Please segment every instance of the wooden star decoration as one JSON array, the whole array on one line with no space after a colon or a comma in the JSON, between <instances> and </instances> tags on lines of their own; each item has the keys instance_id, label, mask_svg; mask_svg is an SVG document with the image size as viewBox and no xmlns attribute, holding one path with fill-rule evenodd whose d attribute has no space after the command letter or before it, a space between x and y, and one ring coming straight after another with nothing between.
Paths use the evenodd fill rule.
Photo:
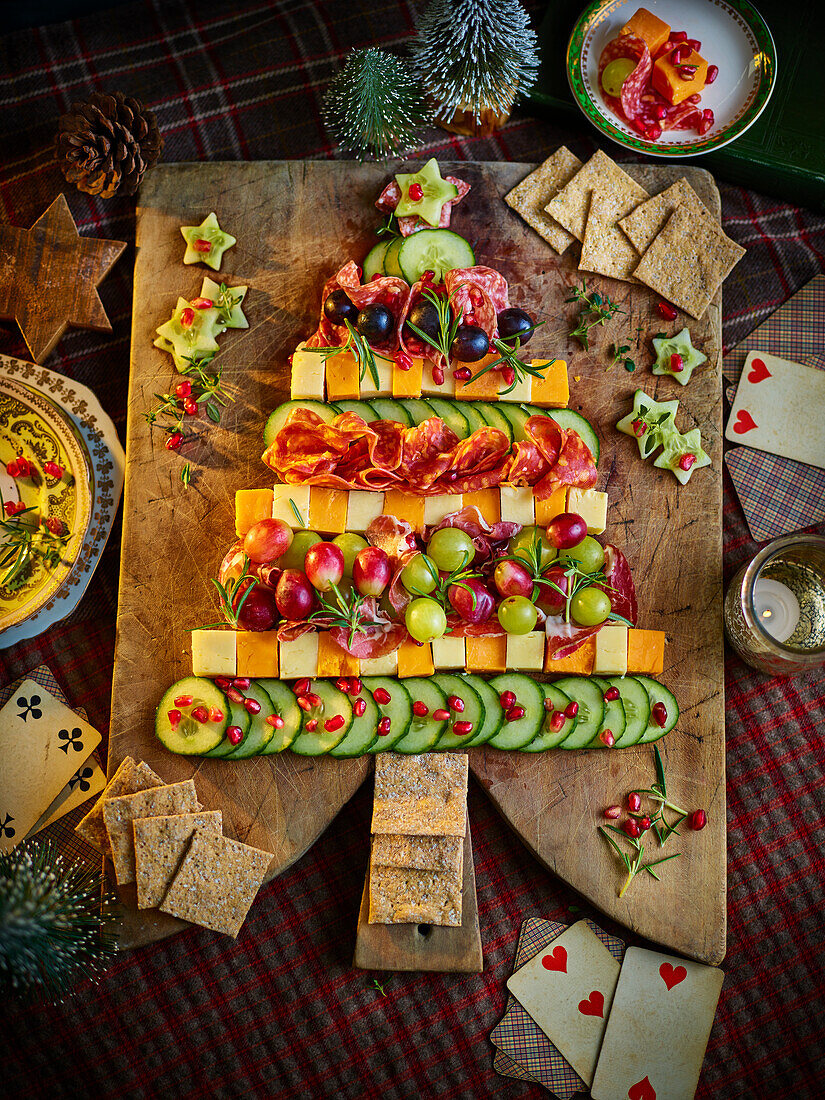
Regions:
<instances>
[{"instance_id":1,"label":"wooden star decoration","mask_svg":"<svg viewBox=\"0 0 825 1100\"><path fill-rule=\"evenodd\" d=\"M46 359L69 326L110 333L112 328L96 289L126 247L126 242L80 237L64 194L60 194L29 230L0 224L0 320L13 320L18 324L33 360L39 365Z\"/></svg>"}]
</instances>

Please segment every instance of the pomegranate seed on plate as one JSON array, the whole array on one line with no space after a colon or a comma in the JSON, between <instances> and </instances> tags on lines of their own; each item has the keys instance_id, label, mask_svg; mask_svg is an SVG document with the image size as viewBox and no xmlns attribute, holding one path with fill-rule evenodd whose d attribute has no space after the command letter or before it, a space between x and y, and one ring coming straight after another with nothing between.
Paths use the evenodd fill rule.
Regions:
<instances>
[{"instance_id":1,"label":"pomegranate seed on plate","mask_svg":"<svg viewBox=\"0 0 825 1100\"><path fill-rule=\"evenodd\" d=\"M627 797L627 807L632 812L638 812L641 807L641 796L636 792L630 792Z\"/></svg>"},{"instance_id":2,"label":"pomegranate seed on plate","mask_svg":"<svg viewBox=\"0 0 825 1100\"><path fill-rule=\"evenodd\" d=\"M642 831L646 831L650 829L652 825L652 820L649 816L645 815L638 822L640 827Z\"/></svg>"},{"instance_id":3,"label":"pomegranate seed on plate","mask_svg":"<svg viewBox=\"0 0 825 1100\"><path fill-rule=\"evenodd\" d=\"M651 716L654 722L659 726L663 728L665 726L668 717L666 707L662 701L655 703L651 711Z\"/></svg>"},{"instance_id":4,"label":"pomegranate seed on plate","mask_svg":"<svg viewBox=\"0 0 825 1100\"><path fill-rule=\"evenodd\" d=\"M549 720L550 729L555 732L560 731L563 727L566 720L563 712L556 710L552 714Z\"/></svg>"},{"instance_id":5,"label":"pomegranate seed on plate","mask_svg":"<svg viewBox=\"0 0 825 1100\"><path fill-rule=\"evenodd\" d=\"M516 704L516 694L508 689L500 694L499 699L501 706L506 710Z\"/></svg>"},{"instance_id":6,"label":"pomegranate seed on plate","mask_svg":"<svg viewBox=\"0 0 825 1100\"><path fill-rule=\"evenodd\" d=\"M303 710L308 712L311 708L311 704L306 696L299 696L296 701L299 707Z\"/></svg>"},{"instance_id":7,"label":"pomegranate seed on plate","mask_svg":"<svg viewBox=\"0 0 825 1100\"><path fill-rule=\"evenodd\" d=\"M686 40L687 47L688 45L692 51L699 53L701 50L701 41L696 39L690 38Z\"/></svg>"},{"instance_id":8,"label":"pomegranate seed on plate","mask_svg":"<svg viewBox=\"0 0 825 1100\"><path fill-rule=\"evenodd\" d=\"M10 501L4 503L4 510L7 516L12 517L25 510L25 505L22 501L14 502Z\"/></svg>"},{"instance_id":9,"label":"pomegranate seed on plate","mask_svg":"<svg viewBox=\"0 0 825 1100\"><path fill-rule=\"evenodd\" d=\"M706 85L712 84L716 79L718 75L718 66L714 65L710 65L708 68L705 81Z\"/></svg>"},{"instance_id":10,"label":"pomegranate seed on plate","mask_svg":"<svg viewBox=\"0 0 825 1100\"><path fill-rule=\"evenodd\" d=\"M189 328L193 324L195 316L194 309L187 307L181 311L180 322L182 328Z\"/></svg>"},{"instance_id":11,"label":"pomegranate seed on plate","mask_svg":"<svg viewBox=\"0 0 825 1100\"><path fill-rule=\"evenodd\" d=\"M194 308L201 310L207 309L213 307L213 300L203 297L197 297L191 303Z\"/></svg>"},{"instance_id":12,"label":"pomegranate seed on plate","mask_svg":"<svg viewBox=\"0 0 825 1100\"><path fill-rule=\"evenodd\" d=\"M610 820L615 820L619 818L621 814L621 807L617 805L612 805L604 809L604 817Z\"/></svg>"},{"instance_id":13,"label":"pomegranate seed on plate","mask_svg":"<svg viewBox=\"0 0 825 1100\"><path fill-rule=\"evenodd\" d=\"M647 127L645 131L645 136L650 140L658 140L662 134L662 128L658 124L654 124Z\"/></svg>"},{"instance_id":14,"label":"pomegranate seed on plate","mask_svg":"<svg viewBox=\"0 0 825 1100\"><path fill-rule=\"evenodd\" d=\"M15 459L6 464L6 471L9 477L15 478L19 476L20 467L19 460Z\"/></svg>"},{"instance_id":15,"label":"pomegranate seed on plate","mask_svg":"<svg viewBox=\"0 0 825 1100\"><path fill-rule=\"evenodd\" d=\"M413 713L418 717L426 717L429 713L429 709L426 704L420 701L413 702Z\"/></svg>"},{"instance_id":16,"label":"pomegranate seed on plate","mask_svg":"<svg viewBox=\"0 0 825 1100\"><path fill-rule=\"evenodd\" d=\"M524 717L525 713L525 707L517 705L510 708L506 713L505 717L508 722L516 721Z\"/></svg>"},{"instance_id":17,"label":"pomegranate seed on plate","mask_svg":"<svg viewBox=\"0 0 825 1100\"><path fill-rule=\"evenodd\" d=\"M341 692L346 694L349 690L349 680L343 677L336 679L335 684L336 688Z\"/></svg>"},{"instance_id":18,"label":"pomegranate seed on plate","mask_svg":"<svg viewBox=\"0 0 825 1100\"><path fill-rule=\"evenodd\" d=\"M684 365L682 356L678 353L672 353L670 357L670 361L669 365L670 369L673 373L679 373L683 371Z\"/></svg>"},{"instance_id":19,"label":"pomegranate seed on plate","mask_svg":"<svg viewBox=\"0 0 825 1100\"><path fill-rule=\"evenodd\" d=\"M321 697L314 693L307 693L306 698L312 707L319 708L323 707L323 703Z\"/></svg>"},{"instance_id":20,"label":"pomegranate seed on plate","mask_svg":"<svg viewBox=\"0 0 825 1100\"><path fill-rule=\"evenodd\" d=\"M604 697L605 701L612 701L616 700L620 698L620 693L618 689L614 686L607 689L604 693Z\"/></svg>"},{"instance_id":21,"label":"pomegranate seed on plate","mask_svg":"<svg viewBox=\"0 0 825 1100\"><path fill-rule=\"evenodd\" d=\"M64 470L62 466L53 462L46 462L43 467L44 473L48 476L57 479L62 479L64 474Z\"/></svg>"},{"instance_id":22,"label":"pomegranate seed on plate","mask_svg":"<svg viewBox=\"0 0 825 1100\"><path fill-rule=\"evenodd\" d=\"M433 718L438 721L444 721L450 719L450 714L448 710L440 708L433 711Z\"/></svg>"},{"instance_id":23,"label":"pomegranate seed on plate","mask_svg":"<svg viewBox=\"0 0 825 1100\"><path fill-rule=\"evenodd\" d=\"M504 383L508 386L513 385L515 381L515 369L511 366L505 366L501 368L501 372Z\"/></svg>"},{"instance_id":24,"label":"pomegranate seed on plate","mask_svg":"<svg viewBox=\"0 0 825 1100\"><path fill-rule=\"evenodd\" d=\"M232 681L232 686L243 691L249 689L251 682L250 678L246 677L235 677Z\"/></svg>"},{"instance_id":25,"label":"pomegranate seed on plate","mask_svg":"<svg viewBox=\"0 0 825 1100\"><path fill-rule=\"evenodd\" d=\"M389 691L385 688L378 686L373 692L373 697L376 703L380 705L386 705L391 702L392 697Z\"/></svg>"},{"instance_id":26,"label":"pomegranate seed on plate","mask_svg":"<svg viewBox=\"0 0 825 1100\"><path fill-rule=\"evenodd\" d=\"M678 311L674 306L666 302L660 302L656 304L656 311L663 319L671 321L676 319Z\"/></svg>"},{"instance_id":27,"label":"pomegranate seed on plate","mask_svg":"<svg viewBox=\"0 0 825 1100\"><path fill-rule=\"evenodd\" d=\"M256 700L249 698L244 700L243 704L248 713L255 715L259 714L261 710L261 704Z\"/></svg>"},{"instance_id":28,"label":"pomegranate seed on plate","mask_svg":"<svg viewBox=\"0 0 825 1100\"><path fill-rule=\"evenodd\" d=\"M411 370L413 365L413 360L406 352L400 351L395 354L394 361L397 367L405 372Z\"/></svg>"},{"instance_id":29,"label":"pomegranate seed on plate","mask_svg":"<svg viewBox=\"0 0 825 1100\"><path fill-rule=\"evenodd\" d=\"M567 718L573 718L577 715L579 707L578 702L573 701L565 708L564 713Z\"/></svg>"},{"instance_id":30,"label":"pomegranate seed on plate","mask_svg":"<svg viewBox=\"0 0 825 1100\"><path fill-rule=\"evenodd\" d=\"M265 717L265 722L277 729L283 728L284 724L284 719L278 714L272 714Z\"/></svg>"},{"instance_id":31,"label":"pomegranate seed on plate","mask_svg":"<svg viewBox=\"0 0 825 1100\"><path fill-rule=\"evenodd\" d=\"M185 398L191 395L192 391L192 384L190 380L186 379L178 383L175 388L176 395L181 398Z\"/></svg>"},{"instance_id":32,"label":"pomegranate seed on plate","mask_svg":"<svg viewBox=\"0 0 825 1100\"><path fill-rule=\"evenodd\" d=\"M196 251L203 252L207 252L211 250L211 243L204 239L199 238L194 241L193 247Z\"/></svg>"},{"instance_id":33,"label":"pomegranate seed on plate","mask_svg":"<svg viewBox=\"0 0 825 1100\"><path fill-rule=\"evenodd\" d=\"M241 741L243 737L243 732L241 728L237 726L228 726L226 733L227 738L232 745L238 745Z\"/></svg>"},{"instance_id":34,"label":"pomegranate seed on plate","mask_svg":"<svg viewBox=\"0 0 825 1100\"><path fill-rule=\"evenodd\" d=\"M362 697L356 700L353 706L353 712L356 717L362 717L366 710L366 702Z\"/></svg>"},{"instance_id":35,"label":"pomegranate seed on plate","mask_svg":"<svg viewBox=\"0 0 825 1100\"><path fill-rule=\"evenodd\" d=\"M238 690L230 686L230 687L226 689L226 695L231 701L237 704L242 704L244 701L244 695Z\"/></svg>"},{"instance_id":36,"label":"pomegranate seed on plate","mask_svg":"<svg viewBox=\"0 0 825 1100\"><path fill-rule=\"evenodd\" d=\"M167 718L174 729L180 722L182 717L181 710L173 709L167 712Z\"/></svg>"},{"instance_id":37,"label":"pomegranate seed on plate","mask_svg":"<svg viewBox=\"0 0 825 1100\"><path fill-rule=\"evenodd\" d=\"M224 715L220 709L216 707L211 707L209 713L210 721L217 723L223 721Z\"/></svg>"},{"instance_id":38,"label":"pomegranate seed on plate","mask_svg":"<svg viewBox=\"0 0 825 1100\"><path fill-rule=\"evenodd\" d=\"M179 448L183 440L183 435L179 432L173 432L167 439L165 443L166 448L173 451Z\"/></svg>"},{"instance_id":39,"label":"pomegranate seed on plate","mask_svg":"<svg viewBox=\"0 0 825 1100\"><path fill-rule=\"evenodd\" d=\"M464 382L471 380L472 374L470 368L466 367L455 369L454 376L457 381Z\"/></svg>"},{"instance_id":40,"label":"pomegranate seed on plate","mask_svg":"<svg viewBox=\"0 0 825 1100\"><path fill-rule=\"evenodd\" d=\"M334 732L340 729L344 726L345 722L344 716L339 714L327 719L324 723L324 729L328 732Z\"/></svg>"},{"instance_id":41,"label":"pomegranate seed on plate","mask_svg":"<svg viewBox=\"0 0 825 1100\"><path fill-rule=\"evenodd\" d=\"M316 732L318 725L318 721L315 717L306 721L306 729L310 732Z\"/></svg>"},{"instance_id":42,"label":"pomegranate seed on plate","mask_svg":"<svg viewBox=\"0 0 825 1100\"><path fill-rule=\"evenodd\" d=\"M310 682L309 678L302 678L297 680L293 686L293 690L296 695L305 695L309 690L310 686Z\"/></svg>"},{"instance_id":43,"label":"pomegranate seed on plate","mask_svg":"<svg viewBox=\"0 0 825 1100\"><path fill-rule=\"evenodd\" d=\"M662 120L666 117L667 111L663 105L659 104L654 107L654 114L658 120Z\"/></svg>"},{"instance_id":44,"label":"pomegranate seed on plate","mask_svg":"<svg viewBox=\"0 0 825 1100\"><path fill-rule=\"evenodd\" d=\"M56 517L50 517L45 521L45 525L51 534L58 536L63 534L64 528L63 521Z\"/></svg>"},{"instance_id":45,"label":"pomegranate seed on plate","mask_svg":"<svg viewBox=\"0 0 825 1100\"><path fill-rule=\"evenodd\" d=\"M698 831L704 828L707 822L707 817L706 812L702 809L697 809L690 814L688 820L689 827L693 830Z\"/></svg>"},{"instance_id":46,"label":"pomegranate seed on plate","mask_svg":"<svg viewBox=\"0 0 825 1100\"><path fill-rule=\"evenodd\" d=\"M387 715L378 722L377 731L380 736L385 736L390 732L391 726L391 720Z\"/></svg>"},{"instance_id":47,"label":"pomegranate seed on plate","mask_svg":"<svg viewBox=\"0 0 825 1100\"><path fill-rule=\"evenodd\" d=\"M409 198L414 202L419 202L423 197L423 189L419 183L415 182L409 186Z\"/></svg>"},{"instance_id":48,"label":"pomegranate seed on plate","mask_svg":"<svg viewBox=\"0 0 825 1100\"><path fill-rule=\"evenodd\" d=\"M432 375L434 383L438 386L444 385L444 370L439 367L432 367Z\"/></svg>"},{"instance_id":49,"label":"pomegranate seed on plate","mask_svg":"<svg viewBox=\"0 0 825 1100\"><path fill-rule=\"evenodd\" d=\"M230 686L231 682L230 678L222 676L216 676L214 680L215 685L222 690L224 690Z\"/></svg>"},{"instance_id":50,"label":"pomegranate seed on plate","mask_svg":"<svg viewBox=\"0 0 825 1100\"><path fill-rule=\"evenodd\" d=\"M189 397L184 400L184 412L188 415L195 415L198 411L198 402L193 398Z\"/></svg>"},{"instance_id":51,"label":"pomegranate seed on plate","mask_svg":"<svg viewBox=\"0 0 825 1100\"><path fill-rule=\"evenodd\" d=\"M359 696L362 690L362 684L360 678L350 678L348 693L352 696Z\"/></svg>"},{"instance_id":52,"label":"pomegranate seed on plate","mask_svg":"<svg viewBox=\"0 0 825 1100\"><path fill-rule=\"evenodd\" d=\"M464 711L465 707L465 701L455 695L450 695L447 700L449 708L460 713Z\"/></svg>"},{"instance_id":53,"label":"pomegranate seed on plate","mask_svg":"<svg viewBox=\"0 0 825 1100\"><path fill-rule=\"evenodd\" d=\"M187 707L191 706L194 700L192 695L186 694L188 695L181 695L175 698L174 703L176 707Z\"/></svg>"},{"instance_id":54,"label":"pomegranate seed on plate","mask_svg":"<svg viewBox=\"0 0 825 1100\"><path fill-rule=\"evenodd\" d=\"M711 129L715 121L715 117L712 110L706 108L702 113L701 119L697 125L697 129L700 135L703 135Z\"/></svg>"},{"instance_id":55,"label":"pomegranate seed on plate","mask_svg":"<svg viewBox=\"0 0 825 1100\"><path fill-rule=\"evenodd\" d=\"M674 42L682 42L686 41L688 36L686 31L671 31L670 35L670 39Z\"/></svg>"},{"instance_id":56,"label":"pomegranate seed on plate","mask_svg":"<svg viewBox=\"0 0 825 1100\"><path fill-rule=\"evenodd\" d=\"M473 728L473 723L468 721L457 721L453 723L453 732L458 735L465 735L471 733Z\"/></svg>"},{"instance_id":57,"label":"pomegranate seed on plate","mask_svg":"<svg viewBox=\"0 0 825 1100\"><path fill-rule=\"evenodd\" d=\"M696 461L696 455L688 453L689 454L682 455L679 460L679 467L684 471L688 471Z\"/></svg>"},{"instance_id":58,"label":"pomegranate seed on plate","mask_svg":"<svg viewBox=\"0 0 825 1100\"><path fill-rule=\"evenodd\" d=\"M635 819L631 818L622 823L621 828L628 836L635 839L640 835L640 829L638 824Z\"/></svg>"},{"instance_id":59,"label":"pomegranate seed on plate","mask_svg":"<svg viewBox=\"0 0 825 1100\"><path fill-rule=\"evenodd\" d=\"M607 747L612 747L615 743L615 737L613 733L610 729L605 729L599 733L599 740Z\"/></svg>"},{"instance_id":60,"label":"pomegranate seed on plate","mask_svg":"<svg viewBox=\"0 0 825 1100\"><path fill-rule=\"evenodd\" d=\"M197 722L202 724L207 722L209 719L209 711L205 706L200 705L191 710L191 715Z\"/></svg>"}]
</instances>

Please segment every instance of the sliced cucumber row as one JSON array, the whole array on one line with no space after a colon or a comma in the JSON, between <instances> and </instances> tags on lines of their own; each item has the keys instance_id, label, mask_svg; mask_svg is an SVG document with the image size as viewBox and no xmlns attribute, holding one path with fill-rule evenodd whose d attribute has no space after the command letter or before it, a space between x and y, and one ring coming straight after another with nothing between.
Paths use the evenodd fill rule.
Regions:
<instances>
[{"instance_id":1,"label":"sliced cucumber row","mask_svg":"<svg viewBox=\"0 0 825 1100\"><path fill-rule=\"evenodd\" d=\"M376 273L404 279L411 285L420 280L426 270L433 271L436 282L441 282L445 273L453 269L472 267L475 263L474 251L463 237L448 229L435 228L420 230L406 237L396 237L388 243L380 242L368 254L364 262L364 282L369 281Z\"/></svg>"}]
</instances>

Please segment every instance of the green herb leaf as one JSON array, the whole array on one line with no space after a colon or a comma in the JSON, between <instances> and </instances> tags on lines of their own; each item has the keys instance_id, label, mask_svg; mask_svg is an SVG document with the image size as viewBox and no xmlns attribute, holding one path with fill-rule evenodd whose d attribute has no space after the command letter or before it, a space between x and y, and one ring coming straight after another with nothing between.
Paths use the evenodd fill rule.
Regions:
<instances>
[{"instance_id":1,"label":"green herb leaf","mask_svg":"<svg viewBox=\"0 0 825 1100\"><path fill-rule=\"evenodd\" d=\"M306 528L307 525L300 511L292 498L289 498L289 502L293 512L298 522L301 527Z\"/></svg>"}]
</instances>

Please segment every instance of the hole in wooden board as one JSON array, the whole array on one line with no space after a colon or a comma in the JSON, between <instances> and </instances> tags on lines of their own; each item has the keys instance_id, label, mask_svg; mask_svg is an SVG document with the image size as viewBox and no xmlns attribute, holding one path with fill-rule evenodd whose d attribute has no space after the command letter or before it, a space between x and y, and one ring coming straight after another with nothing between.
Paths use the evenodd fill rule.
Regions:
<instances>
[{"instance_id":1,"label":"hole in wooden board","mask_svg":"<svg viewBox=\"0 0 825 1100\"><path fill-rule=\"evenodd\" d=\"M419 935L426 939L431 934L432 930L432 926L425 924L418 924L417 929Z\"/></svg>"}]
</instances>

